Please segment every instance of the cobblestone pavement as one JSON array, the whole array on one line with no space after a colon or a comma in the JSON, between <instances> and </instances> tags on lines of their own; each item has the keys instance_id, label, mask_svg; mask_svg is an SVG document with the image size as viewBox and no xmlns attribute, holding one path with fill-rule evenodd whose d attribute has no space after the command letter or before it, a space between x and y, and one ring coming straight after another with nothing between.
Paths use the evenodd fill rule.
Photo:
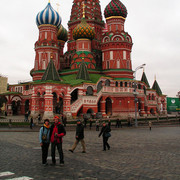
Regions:
<instances>
[{"instance_id":1,"label":"cobblestone pavement","mask_svg":"<svg viewBox=\"0 0 180 180\"><path fill-rule=\"evenodd\" d=\"M58 165L54 166L55 167L49 165L44 168L41 164L41 151L38 140L38 132L0 132L0 173L9 171L15 174L8 176L0 176L0 179L11 179L19 177L30 177L37 180L46 179L81 179L104 180L108 179L123 180L180 180L180 127L162 127L158 128L153 128L151 132L146 128L112 130L109 142L111 149L106 152L102 151L102 138L98 138L98 132L89 130L85 132L85 140L87 148L87 153L81 153L82 149L80 143L74 153L69 152L68 149L73 145L75 131L67 131L67 134L64 138L63 146L65 159L65 165L62 167ZM48 163L50 164L51 160L49 156ZM49 150L49 155L50 157L50 148Z\"/></svg>"}]
</instances>

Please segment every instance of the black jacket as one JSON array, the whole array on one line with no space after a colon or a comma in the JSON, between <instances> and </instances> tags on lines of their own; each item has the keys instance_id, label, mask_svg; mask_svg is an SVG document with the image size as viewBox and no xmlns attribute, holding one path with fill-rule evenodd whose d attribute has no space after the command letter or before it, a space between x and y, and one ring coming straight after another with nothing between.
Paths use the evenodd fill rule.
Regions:
<instances>
[{"instance_id":1,"label":"black jacket","mask_svg":"<svg viewBox=\"0 0 180 180\"><path fill-rule=\"evenodd\" d=\"M105 136L105 134L111 131L110 127L107 125L105 126L103 126L99 135L99 138L102 134L104 138Z\"/></svg>"},{"instance_id":2,"label":"black jacket","mask_svg":"<svg viewBox=\"0 0 180 180\"><path fill-rule=\"evenodd\" d=\"M84 137L84 128L83 124L77 124L76 131L76 137L77 135L76 139L79 140L83 139Z\"/></svg>"}]
</instances>

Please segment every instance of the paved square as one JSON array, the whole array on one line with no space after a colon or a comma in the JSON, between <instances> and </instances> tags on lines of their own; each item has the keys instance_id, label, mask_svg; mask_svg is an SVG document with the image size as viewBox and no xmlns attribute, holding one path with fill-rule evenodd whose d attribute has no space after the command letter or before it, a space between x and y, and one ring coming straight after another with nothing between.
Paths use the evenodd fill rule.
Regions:
<instances>
[{"instance_id":1,"label":"paved square","mask_svg":"<svg viewBox=\"0 0 180 180\"><path fill-rule=\"evenodd\" d=\"M98 132L93 130L92 131L86 130L85 133L85 140L87 148L87 153L85 154L81 153L81 144L78 145L74 153L69 152L68 150L72 145L75 139L75 131L67 131L67 134L64 138L63 146L65 159L65 167L55 166L56 167L51 166L43 167L41 164L41 150L39 147L38 136L38 132L0 132L0 173L7 172L12 172L15 174L7 179L19 177L30 177L34 179L94 179L103 180L107 179L124 180L180 180L180 127L162 127L160 128L153 128L151 132L146 128L130 129L126 128L111 131L112 137L108 140L111 147L110 151L102 152L102 138L98 138ZM52 160L48 159L48 163L50 164ZM49 150L49 157L50 155L50 148ZM1 176L0 179L4 179Z\"/></svg>"}]
</instances>

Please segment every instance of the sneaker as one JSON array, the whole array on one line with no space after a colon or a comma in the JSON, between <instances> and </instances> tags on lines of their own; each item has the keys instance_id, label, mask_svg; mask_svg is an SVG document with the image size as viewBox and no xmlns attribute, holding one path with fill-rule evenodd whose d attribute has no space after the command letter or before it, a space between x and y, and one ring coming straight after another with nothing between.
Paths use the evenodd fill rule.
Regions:
<instances>
[{"instance_id":1,"label":"sneaker","mask_svg":"<svg viewBox=\"0 0 180 180\"><path fill-rule=\"evenodd\" d=\"M47 162L43 164L43 166L47 166L49 164Z\"/></svg>"},{"instance_id":2,"label":"sneaker","mask_svg":"<svg viewBox=\"0 0 180 180\"><path fill-rule=\"evenodd\" d=\"M64 166L64 163L61 163L58 165L63 166Z\"/></svg>"},{"instance_id":3,"label":"sneaker","mask_svg":"<svg viewBox=\"0 0 180 180\"><path fill-rule=\"evenodd\" d=\"M73 153L73 150L69 149L70 152Z\"/></svg>"},{"instance_id":4,"label":"sneaker","mask_svg":"<svg viewBox=\"0 0 180 180\"><path fill-rule=\"evenodd\" d=\"M82 151L82 153L86 153L86 151Z\"/></svg>"},{"instance_id":5,"label":"sneaker","mask_svg":"<svg viewBox=\"0 0 180 180\"><path fill-rule=\"evenodd\" d=\"M64 161L62 162L60 162L60 166L64 166Z\"/></svg>"}]
</instances>

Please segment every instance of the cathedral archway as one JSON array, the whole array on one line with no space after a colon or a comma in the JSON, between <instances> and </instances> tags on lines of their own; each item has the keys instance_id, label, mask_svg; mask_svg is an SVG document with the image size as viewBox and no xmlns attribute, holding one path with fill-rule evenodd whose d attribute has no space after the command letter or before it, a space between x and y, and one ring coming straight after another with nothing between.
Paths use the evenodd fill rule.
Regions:
<instances>
[{"instance_id":1,"label":"cathedral archway","mask_svg":"<svg viewBox=\"0 0 180 180\"><path fill-rule=\"evenodd\" d=\"M94 111L92 109L88 109L87 112L87 114L88 118L92 118L94 114Z\"/></svg>"},{"instance_id":2,"label":"cathedral archway","mask_svg":"<svg viewBox=\"0 0 180 180\"><path fill-rule=\"evenodd\" d=\"M25 112L28 112L29 110L29 100L26 100L25 103Z\"/></svg>"},{"instance_id":3,"label":"cathedral archway","mask_svg":"<svg viewBox=\"0 0 180 180\"><path fill-rule=\"evenodd\" d=\"M107 98L106 99L106 114L108 115L112 115L112 101L109 97Z\"/></svg>"},{"instance_id":4,"label":"cathedral archway","mask_svg":"<svg viewBox=\"0 0 180 180\"><path fill-rule=\"evenodd\" d=\"M77 100L78 98L78 89L75 89L71 94L71 104Z\"/></svg>"},{"instance_id":5,"label":"cathedral archway","mask_svg":"<svg viewBox=\"0 0 180 180\"><path fill-rule=\"evenodd\" d=\"M98 102L98 112L101 112L101 105L102 97L101 97Z\"/></svg>"},{"instance_id":6,"label":"cathedral archway","mask_svg":"<svg viewBox=\"0 0 180 180\"><path fill-rule=\"evenodd\" d=\"M16 101L12 101L12 111L13 115L17 115L17 102Z\"/></svg>"}]
</instances>

